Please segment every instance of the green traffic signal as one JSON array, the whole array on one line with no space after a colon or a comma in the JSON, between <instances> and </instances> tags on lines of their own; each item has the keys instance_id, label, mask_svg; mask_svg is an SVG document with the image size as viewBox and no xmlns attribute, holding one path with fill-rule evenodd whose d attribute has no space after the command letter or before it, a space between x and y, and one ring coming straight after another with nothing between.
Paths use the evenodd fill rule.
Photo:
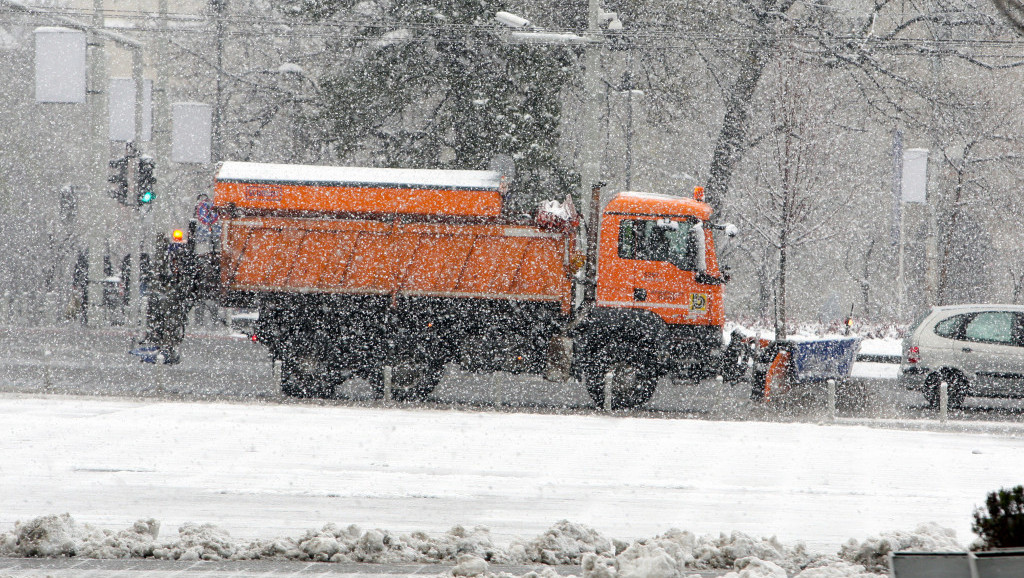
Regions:
<instances>
[{"instance_id":1,"label":"green traffic signal","mask_svg":"<svg viewBox=\"0 0 1024 578\"><path fill-rule=\"evenodd\" d=\"M155 162L150 156L141 156L139 160L137 176L137 185L136 204L141 207L150 204L155 198L155 194L154 187L157 179L154 176Z\"/></svg>"}]
</instances>

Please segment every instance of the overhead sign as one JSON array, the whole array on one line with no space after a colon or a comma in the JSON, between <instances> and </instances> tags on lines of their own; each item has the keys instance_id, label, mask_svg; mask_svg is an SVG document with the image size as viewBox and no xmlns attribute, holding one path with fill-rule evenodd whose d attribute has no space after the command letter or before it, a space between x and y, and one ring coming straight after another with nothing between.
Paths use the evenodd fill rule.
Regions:
<instances>
[{"instance_id":1,"label":"overhead sign","mask_svg":"<svg viewBox=\"0 0 1024 578\"><path fill-rule=\"evenodd\" d=\"M109 140L121 142L135 141L136 126L135 111L135 84L131 78L119 78L115 77L109 79L108 98L109 128Z\"/></svg>"},{"instance_id":2,"label":"overhead sign","mask_svg":"<svg viewBox=\"0 0 1024 578\"><path fill-rule=\"evenodd\" d=\"M172 148L171 161L181 163L200 163L207 164L211 162L212 107L204 103L173 103L172 108Z\"/></svg>"},{"instance_id":3,"label":"overhead sign","mask_svg":"<svg viewBox=\"0 0 1024 578\"><path fill-rule=\"evenodd\" d=\"M918 149L905 149L903 154L902 199L903 203L927 203L927 171L928 149Z\"/></svg>"},{"instance_id":4,"label":"overhead sign","mask_svg":"<svg viewBox=\"0 0 1024 578\"><path fill-rule=\"evenodd\" d=\"M35 99L37 103L84 103L86 91L86 35L83 31L57 27L41 27L35 29Z\"/></svg>"}]
</instances>

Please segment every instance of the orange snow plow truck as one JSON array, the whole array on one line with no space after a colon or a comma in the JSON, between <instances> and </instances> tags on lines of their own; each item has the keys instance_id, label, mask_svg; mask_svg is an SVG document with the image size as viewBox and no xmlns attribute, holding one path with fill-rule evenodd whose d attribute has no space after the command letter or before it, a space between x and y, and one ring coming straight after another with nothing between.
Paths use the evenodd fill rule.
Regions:
<instances>
[{"instance_id":1,"label":"orange snow plow truck","mask_svg":"<svg viewBox=\"0 0 1024 578\"><path fill-rule=\"evenodd\" d=\"M719 372L723 355L723 285L727 278L718 265L712 231L726 228L711 223L711 207L698 199L630 192L619 193L600 210L594 190L594 221L589 252L580 251L580 224L571 200L543 202L534 215L513 217L502 214L505 183L498 172L360 168L223 162L215 178L213 204L221 231L210 252L197 251L191 236L166 251L166 295L174 295L185 311L200 299L214 299L224 306L258 309L255 336L281 364L281 389L289 396L329 396L348 377L367 378L379 394L410 400L428 395L438 384L448 363L470 371L543 374L551 380L579 378L600 407L634 407L649 401L661 375L709 376ZM184 327L160 327L170 322L182 325L185 316L152 314L150 331L181 336Z\"/></svg>"}]
</instances>

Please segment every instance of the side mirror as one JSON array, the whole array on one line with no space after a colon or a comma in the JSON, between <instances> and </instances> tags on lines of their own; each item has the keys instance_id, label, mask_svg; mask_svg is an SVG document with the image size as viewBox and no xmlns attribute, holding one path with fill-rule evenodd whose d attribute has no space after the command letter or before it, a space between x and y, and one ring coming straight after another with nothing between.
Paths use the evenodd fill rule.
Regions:
<instances>
[{"instance_id":1,"label":"side mirror","mask_svg":"<svg viewBox=\"0 0 1024 578\"><path fill-rule=\"evenodd\" d=\"M702 273L707 271L706 246L706 241L704 225L700 220L692 226L691 233L694 243L695 252L694 257L695 267L697 271Z\"/></svg>"},{"instance_id":2,"label":"side mirror","mask_svg":"<svg viewBox=\"0 0 1024 578\"><path fill-rule=\"evenodd\" d=\"M724 226L724 231L728 237L733 238L738 235L738 228L734 224L730 223L726 223Z\"/></svg>"}]
</instances>

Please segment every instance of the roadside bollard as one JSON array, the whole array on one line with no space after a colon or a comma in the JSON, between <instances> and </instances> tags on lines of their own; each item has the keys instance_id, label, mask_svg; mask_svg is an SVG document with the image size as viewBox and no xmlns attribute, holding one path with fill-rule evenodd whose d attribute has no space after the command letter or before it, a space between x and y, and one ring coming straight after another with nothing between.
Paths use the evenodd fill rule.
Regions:
<instances>
[{"instance_id":1,"label":"roadside bollard","mask_svg":"<svg viewBox=\"0 0 1024 578\"><path fill-rule=\"evenodd\" d=\"M495 381L494 404L495 408L502 408L505 404L505 389L504 384L506 381L511 382L511 377L499 374Z\"/></svg>"},{"instance_id":2,"label":"roadside bollard","mask_svg":"<svg viewBox=\"0 0 1024 578\"><path fill-rule=\"evenodd\" d=\"M52 390L53 384L51 373L52 352L49 348L43 351L43 370L44 390Z\"/></svg>"},{"instance_id":3,"label":"roadside bollard","mask_svg":"<svg viewBox=\"0 0 1024 578\"><path fill-rule=\"evenodd\" d=\"M58 300L58 296L56 292L46 292L43 297L44 307L43 317L45 326L55 326L59 323Z\"/></svg>"},{"instance_id":4,"label":"roadside bollard","mask_svg":"<svg viewBox=\"0 0 1024 578\"><path fill-rule=\"evenodd\" d=\"M392 400L393 367L389 365L385 365L382 370L383 398L386 404L390 404Z\"/></svg>"},{"instance_id":5,"label":"roadside bollard","mask_svg":"<svg viewBox=\"0 0 1024 578\"><path fill-rule=\"evenodd\" d=\"M279 359L274 359L272 363L272 377L275 384L276 385L281 383L282 371L282 361Z\"/></svg>"},{"instance_id":6,"label":"roadside bollard","mask_svg":"<svg viewBox=\"0 0 1024 578\"><path fill-rule=\"evenodd\" d=\"M948 418L948 382L942 381L939 386L939 420L944 423Z\"/></svg>"},{"instance_id":7,"label":"roadside bollard","mask_svg":"<svg viewBox=\"0 0 1024 578\"><path fill-rule=\"evenodd\" d=\"M606 411L612 411L612 387L615 375L614 368L605 373L603 380L604 398L603 409Z\"/></svg>"},{"instance_id":8,"label":"roadside bollard","mask_svg":"<svg viewBox=\"0 0 1024 578\"><path fill-rule=\"evenodd\" d=\"M154 389L156 394L161 395L166 392L166 366L163 354L162 353L157 355L154 371Z\"/></svg>"},{"instance_id":9,"label":"roadside bollard","mask_svg":"<svg viewBox=\"0 0 1024 578\"><path fill-rule=\"evenodd\" d=\"M836 379L827 379L827 398L828 416L830 420L835 420L837 416L836 405L837 402L836 397Z\"/></svg>"}]
</instances>

